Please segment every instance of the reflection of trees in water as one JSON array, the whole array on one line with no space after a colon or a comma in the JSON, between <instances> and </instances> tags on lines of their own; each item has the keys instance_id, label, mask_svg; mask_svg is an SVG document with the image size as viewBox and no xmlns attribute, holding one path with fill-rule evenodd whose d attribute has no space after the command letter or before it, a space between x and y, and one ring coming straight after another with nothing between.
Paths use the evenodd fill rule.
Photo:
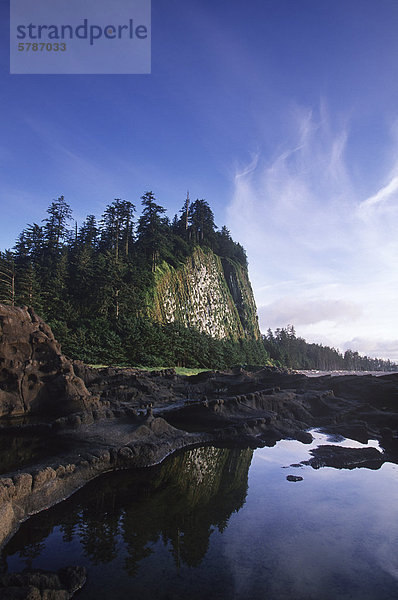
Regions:
<instances>
[{"instance_id":1,"label":"reflection of trees in water","mask_svg":"<svg viewBox=\"0 0 398 600\"><path fill-rule=\"evenodd\" d=\"M115 473L92 482L70 499L46 512L31 518L12 539L2 552L6 556L18 552L22 558L27 550L42 547L55 526L59 528L64 542L70 542L78 538L85 554L93 564L110 562L117 557L119 538L123 540L126 554L125 569L131 576L137 572L139 562L153 552L150 546L160 540L169 547L177 566L184 563L190 566L198 566L207 552L211 533L217 528L221 533L227 525L230 515L241 508L245 501L247 490L247 477L253 450L201 447L172 457L158 467L137 472Z\"/></svg>"},{"instance_id":2,"label":"reflection of trees in water","mask_svg":"<svg viewBox=\"0 0 398 600\"><path fill-rule=\"evenodd\" d=\"M43 540L38 542L32 542L28 544L22 549L20 553L22 557L26 559L26 568L31 570L34 559L40 556L45 547Z\"/></svg>"},{"instance_id":3,"label":"reflection of trees in water","mask_svg":"<svg viewBox=\"0 0 398 600\"><path fill-rule=\"evenodd\" d=\"M107 519L101 519L100 515L98 519L86 519L83 513L78 535L85 554L90 557L91 562L96 565L101 563L108 562L116 558L117 554L116 543L116 539L119 532L119 526L117 514L113 516L107 515Z\"/></svg>"},{"instance_id":4,"label":"reflection of trees in water","mask_svg":"<svg viewBox=\"0 0 398 600\"><path fill-rule=\"evenodd\" d=\"M45 457L48 457L52 452L56 453L62 451L68 447L68 442L47 434L39 433L29 433L21 429L19 433L3 431L0 440L0 473L6 473L11 471L33 463Z\"/></svg>"}]
</instances>

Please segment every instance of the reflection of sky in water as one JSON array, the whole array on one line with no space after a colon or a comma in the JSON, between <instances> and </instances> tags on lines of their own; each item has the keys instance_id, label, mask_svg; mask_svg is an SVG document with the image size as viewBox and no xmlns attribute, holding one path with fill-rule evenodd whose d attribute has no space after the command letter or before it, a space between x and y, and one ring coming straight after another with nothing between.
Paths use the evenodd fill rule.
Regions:
<instances>
[{"instance_id":1,"label":"reflection of sky in water","mask_svg":"<svg viewBox=\"0 0 398 600\"><path fill-rule=\"evenodd\" d=\"M283 469L279 468L308 459L308 452L312 447L331 443L327 436L315 432L316 442L306 446L294 441L282 441L273 448L260 449L255 452L249 475L249 490L246 503L238 515L233 515L223 539L223 551L233 566L236 593L239 598L261 598L260 590L266 591L266 598L362 599L377 600L398 597L398 587L394 590L393 576L398 581L398 558L396 553L398 540L398 466L387 463L378 471L366 469L340 470L329 468L314 470L310 467ZM338 445L358 448L367 446L350 440L345 440ZM301 475L304 479L300 482L286 482L286 474ZM371 446L378 447L377 442L370 442Z\"/></svg>"},{"instance_id":2,"label":"reflection of sky in water","mask_svg":"<svg viewBox=\"0 0 398 600\"><path fill-rule=\"evenodd\" d=\"M94 523L84 517L85 505L76 503L78 518L69 537L65 527L67 508L53 520L54 526L40 538L35 538L35 521L26 534L28 540L41 539L37 547L31 542L29 552L37 555L32 564L34 568L56 569L67 564L80 564L89 567L88 583L79 596L85 600L108 598L128 600L134 597L164 599L298 600L387 600L398 597L398 561L396 552L398 539L398 466L386 462L379 470L364 469L340 470L331 468L289 467L309 458L309 450L321 444L334 444L358 448L366 446L350 440L337 441L314 430L315 441L310 445L288 440L277 443L273 448L258 449L254 453L249 472L246 502L241 507L246 487L246 474L250 459L223 462L226 451L215 450L216 462L210 463L212 449L194 449L185 464L194 464L209 476L203 480L205 495L199 499L174 487L181 469L177 458L166 488L162 487L148 498L120 504L112 533L112 519L105 524L110 529L96 538L97 529L102 528L107 512L94 513ZM133 541L142 536L146 550L128 571L126 566L129 556L127 541ZM96 563L85 552L80 533L88 526L89 534L98 559ZM21 569L28 563L13 549L7 560L10 569ZM195 564L183 560L184 535L192 556L200 556ZM219 489L212 466L223 465L223 483ZM303 482L287 482L287 474L303 476ZM137 520L148 519L149 529L137 527ZM106 559L102 558L99 543L108 544ZM226 527L220 529L219 524L225 517ZM196 548L203 548L203 553L196 554ZM369 442L371 446L378 447L377 442ZM100 485L95 493L101 496ZM157 526L151 529L153 519Z\"/></svg>"},{"instance_id":3,"label":"reflection of sky in water","mask_svg":"<svg viewBox=\"0 0 398 600\"><path fill-rule=\"evenodd\" d=\"M284 440L279 442L272 448L266 448L257 450L254 456L252 465L258 460L281 465L282 461L286 461L286 466L310 459L309 450L322 445L331 445L352 448L359 448L374 447L381 451L380 445L377 440L369 440L368 444L363 444L357 441L346 439L341 436L333 435L327 435L322 433L316 429L310 430L314 441L310 444L303 444L295 440Z\"/></svg>"}]
</instances>

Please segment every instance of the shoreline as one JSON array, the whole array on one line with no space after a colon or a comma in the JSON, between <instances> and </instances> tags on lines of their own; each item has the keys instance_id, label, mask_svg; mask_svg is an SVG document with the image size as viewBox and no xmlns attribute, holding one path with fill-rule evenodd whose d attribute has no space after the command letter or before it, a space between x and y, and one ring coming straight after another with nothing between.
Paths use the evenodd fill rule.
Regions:
<instances>
[{"instance_id":1,"label":"shoreline","mask_svg":"<svg viewBox=\"0 0 398 600\"><path fill-rule=\"evenodd\" d=\"M388 426L398 422L398 413L392 411L398 388L398 375L357 377L353 376L307 378L303 375L266 369L250 372L239 369L223 372L206 372L190 377L176 375L169 371L137 374L128 369L103 369L90 384L91 371L85 366L87 388L101 398L106 397L103 407L76 413L43 424L35 417L35 422L12 426L12 437L34 435L59 441L62 451L42 458L25 467L21 465L0 477L0 546L10 539L22 522L34 514L64 500L93 479L108 471L153 466L178 450L202 444L226 443L254 447L271 446L281 439L295 439L308 444L313 440L308 429L319 428L328 433L341 435L363 442L376 438L382 447L381 462L390 460L398 462L398 441L395 430ZM126 400L124 395L144 387L146 400ZM3 434L8 429L2 421Z\"/></svg>"},{"instance_id":2,"label":"shoreline","mask_svg":"<svg viewBox=\"0 0 398 600\"><path fill-rule=\"evenodd\" d=\"M365 376L372 375L370 376L380 377L393 374L398 374L398 371L357 371L335 370L329 370L331 371L324 370L308 369L310 370L302 369L295 369L294 372L298 374L302 374L308 377L331 376L331 377L351 375L361 376Z\"/></svg>"},{"instance_id":3,"label":"shoreline","mask_svg":"<svg viewBox=\"0 0 398 600\"><path fill-rule=\"evenodd\" d=\"M0 356L2 361L0 396L0 462L0 546L4 545L16 532L21 523L33 515L65 500L90 481L110 471L153 466L180 449L201 445L218 444L255 448L274 445L281 439L294 439L308 445L313 439L309 430L316 428L327 433L366 443L371 439L378 440L381 450L337 451L333 444L313 459L315 465L324 462L337 468L378 468L386 461L398 463L398 373L382 375L321 374L311 377L298 372L271 367L236 367L223 371L205 371L191 376L177 375L174 369L143 371L132 368L91 368L79 361L72 361L64 356L49 327L32 310L0 306ZM13 585L0 578L0 590ZM82 572L74 572L79 583L85 578ZM71 587L64 597L70 597L74 593Z\"/></svg>"}]
</instances>

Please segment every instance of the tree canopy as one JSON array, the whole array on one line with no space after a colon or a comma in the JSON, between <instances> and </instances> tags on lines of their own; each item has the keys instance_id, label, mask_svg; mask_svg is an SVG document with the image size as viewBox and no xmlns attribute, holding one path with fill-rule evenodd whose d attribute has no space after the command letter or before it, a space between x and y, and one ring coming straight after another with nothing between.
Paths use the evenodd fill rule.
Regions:
<instances>
[{"instance_id":1,"label":"tree canopy","mask_svg":"<svg viewBox=\"0 0 398 600\"><path fill-rule=\"evenodd\" d=\"M73 358L79 358L87 361L126 364L173 364L185 366L224 367L237 362L265 362L266 354L263 345L257 342L232 343L227 340L220 341L178 324L158 324L147 318L147 303L154 285L156 267L164 261L175 267L190 255L197 245L211 247L215 252L246 266L246 256L242 247L233 241L227 229L216 230L213 214L206 200L186 201L184 222L177 217L170 223L164 207L160 205L152 192L148 191L141 198L141 215L137 216L135 205L128 200L117 198L106 206L100 219L89 214L79 228L72 216L72 209L63 196L52 201L42 222L28 225L20 234L14 248L0 253L0 302L15 305L31 305L50 323L64 350Z\"/></svg>"},{"instance_id":2,"label":"tree canopy","mask_svg":"<svg viewBox=\"0 0 398 600\"><path fill-rule=\"evenodd\" d=\"M141 198L142 213L137 219L134 203L117 197L105 209L99 221L89 214L79 229L72 217L72 210L63 195L52 201L42 222L30 224L19 235L14 248L0 252L0 302L13 305L30 305L49 322L67 354L91 363L145 364L157 366L162 364L199 367L223 368L237 363L264 364L271 358L275 364L302 369L397 370L398 366L389 361L362 356L348 349L344 355L334 348L306 342L303 338L297 337L293 325L267 332L261 340L218 340L177 323L161 324L148 319L148 299L154 286L156 268L163 261L175 267L187 258L198 245L210 248L219 256L247 267L247 259L245 249L233 240L226 226L217 229L211 208L203 198L190 202L188 195L180 214L170 222L166 215L166 209L158 203L153 193L148 191Z\"/></svg>"}]
</instances>

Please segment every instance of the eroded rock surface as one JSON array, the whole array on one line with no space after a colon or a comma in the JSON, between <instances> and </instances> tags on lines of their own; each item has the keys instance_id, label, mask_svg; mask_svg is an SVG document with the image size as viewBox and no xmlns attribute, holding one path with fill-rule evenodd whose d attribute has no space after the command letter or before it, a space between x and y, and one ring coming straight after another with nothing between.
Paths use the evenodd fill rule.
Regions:
<instances>
[{"instance_id":1,"label":"eroded rock surface","mask_svg":"<svg viewBox=\"0 0 398 600\"><path fill-rule=\"evenodd\" d=\"M77 566L64 568L55 573L43 571L25 571L21 573L12 573L0 576L0 600L67 600L73 596L84 584L86 580L86 571L84 567Z\"/></svg>"},{"instance_id":2,"label":"eroded rock surface","mask_svg":"<svg viewBox=\"0 0 398 600\"><path fill-rule=\"evenodd\" d=\"M373 447L359 448L349 448L331 445L324 445L310 451L313 457L308 461L303 461L301 464L310 466L315 469L326 467L331 467L341 469L368 468L369 469L379 469L385 460L382 453Z\"/></svg>"},{"instance_id":3,"label":"eroded rock surface","mask_svg":"<svg viewBox=\"0 0 398 600\"><path fill-rule=\"evenodd\" d=\"M92 369L78 361L73 362L64 357L49 327L30 310L0 306L0 417L1 449L3 470L0 480L0 544L5 542L27 517L66 498L89 481L105 472L132 467L144 467L158 463L174 451L196 445L225 443L253 448L264 445L272 445L283 438L293 438L309 444L313 439L308 429L316 428L363 442L376 438L385 452L348 454L339 449L340 456L325 447L313 452L311 466L326 464L348 468L359 466L377 468L386 460L398 462L398 375L357 377L353 376L308 378L303 375L272 368L236 368L223 372L211 371L191 377L176 375L174 369L146 372L131 368Z\"/></svg>"},{"instance_id":4,"label":"eroded rock surface","mask_svg":"<svg viewBox=\"0 0 398 600\"><path fill-rule=\"evenodd\" d=\"M88 391L82 379L76 376L71 362L62 355L59 344L55 339L49 326L30 309L0 305L0 416L19 416L28 414L59 415L85 409L96 400Z\"/></svg>"}]
</instances>

